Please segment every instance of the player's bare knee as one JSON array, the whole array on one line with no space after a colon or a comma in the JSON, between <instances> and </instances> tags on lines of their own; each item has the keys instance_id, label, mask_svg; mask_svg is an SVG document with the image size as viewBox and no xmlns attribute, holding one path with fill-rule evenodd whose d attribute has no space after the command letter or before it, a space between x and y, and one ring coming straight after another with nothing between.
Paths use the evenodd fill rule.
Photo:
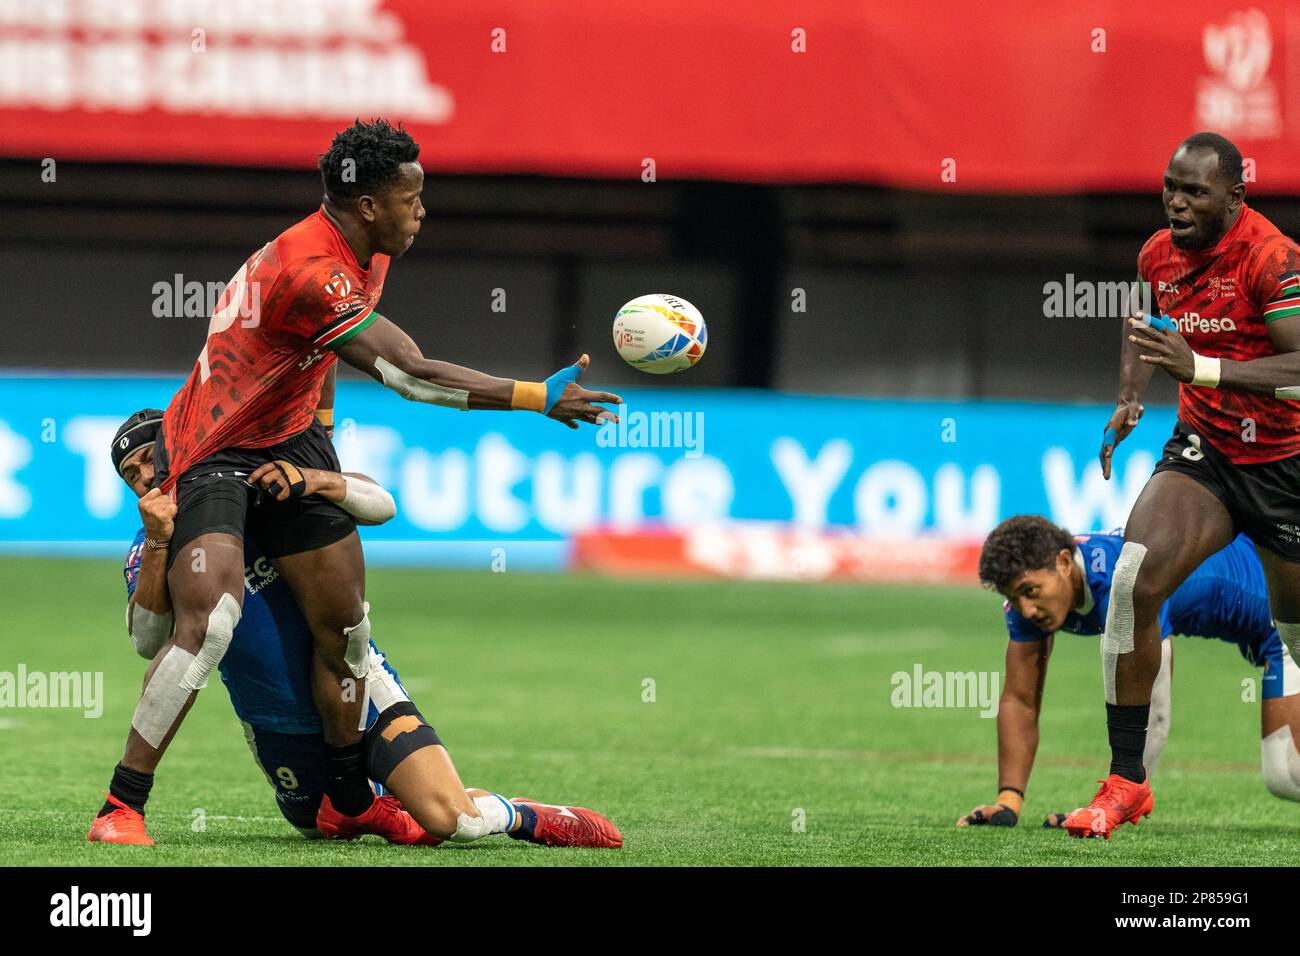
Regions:
<instances>
[{"instance_id":1,"label":"player's bare knee","mask_svg":"<svg viewBox=\"0 0 1300 956\"><path fill-rule=\"evenodd\" d=\"M197 654L202 645L206 630L206 616L199 614L192 614L184 616L177 615L173 638L175 645L192 654Z\"/></svg>"},{"instance_id":2,"label":"player's bare knee","mask_svg":"<svg viewBox=\"0 0 1300 956\"><path fill-rule=\"evenodd\" d=\"M1152 566L1145 569L1139 569L1132 584L1131 597L1135 622L1139 625L1145 622L1158 618L1161 607L1174 590Z\"/></svg>"},{"instance_id":3,"label":"player's bare knee","mask_svg":"<svg viewBox=\"0 0 1300 956\"><path fill-rule=\"evenodd\" d=\"M242 608L237 598L229 593L223 593L207 616L201 645L182 682L182 686L190 690L196 690L207 686L208 675L218 667L233 639L234 630L242 616Z\"/></svg>"}]
</instances>

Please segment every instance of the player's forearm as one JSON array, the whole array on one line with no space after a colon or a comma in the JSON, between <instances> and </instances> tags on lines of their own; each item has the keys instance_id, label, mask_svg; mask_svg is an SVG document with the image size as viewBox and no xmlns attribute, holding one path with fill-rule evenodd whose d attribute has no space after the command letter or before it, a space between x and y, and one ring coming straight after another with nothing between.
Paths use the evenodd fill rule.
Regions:
<instances>
[{"instance_id":1,"label":"player's forearm","mask_svg":"<svg viewBox=\"0 0 1300 956\"><path fill-rule=\"evenodd\" d=\"M1139 403L1148 387L1155 367L1140 359L1141 350L1137 344L1130 341L1127 317L1124 321L1120 362L1119 390L1117 400L1122 403Z\"/></svg>"},{"instance_id":2,"label":"player's forearm","mask_svg":"<svg viewBox=\"0 0 1300 956\"><path fill-rule=\"evenodd\" d=\"M415 378L446 390L464 393L466 408L476 410L511 410L515 387L515 380L497 377L469 368L442 361L422 358L409 361L403 371Z\"/></svg>"},{"instance_id":3,"label":"player's forearm","mask_svg":"<svg viewBox=\"0 0 1300 956\"><path fill-rule=\"evenodd\" d=\"M1300 352L1288 352L1245 361L1220 359L1218 389L1295 400L1300 400Z\"/></svg>"},{"instance_id":4,"label":"player's forearm","mask_svg":"<svg viewBox=\"0 0 1300 956\"><path fill-rule=\"evenodd\" d=\"M167 548L151 548L146 545L143 551L135 589L131 598L130 603L146 609L156 614L164 614L172 611L166 579Z\"/></svg>"},{"instance_id":5,"label":"player's forearm","mask_svg":"<svg viewBox=\"0 0 1300 956\"><path fill-rule=\"evenodd\" d=\"M546 383L531 383L498 377L447 362L426 358L413 340L397 326L381 315L366 329L336 349L340 359L371 376L406 399L452 408L494 410L524 409L542 412L550 412L551 402Z\"/></svg>"},{"instance_id":6,"label":"player's forearm","mask_svg":"<svg viewBox=\"0 0 1300 956\"><path fill-rule=\"evenodd\" d=\"M396 515L396 508L393 496L372 479L357 473L346 473L309 470L310 493L317 494L339 505L356 519L358 524L369 525L382 524Z\"/></svg>"},{"instance_id":7,"label":"player's forearm","mask_svg":"<svg viewBox=\"0 0 1300 956\"><path fill-rule=\"evenodd\" d=\"M999 788L1012 787L1022 792L1026 791L1039 740L1038 713L1033 704L1012 695L1003 694L999 705L998 720L998 748Z\"/></svg>"},{"instance_id":8,"label":"player's forearm","mask_svg":"<svg viewBox=\"0 0 1300 956\"><path fill-rule=\"evenodd\" d=\"M153 660L170 635L173 627L173 619L166 582L166 549L152 549L146 546L137 575L136 587L128 603L125 616L127 629L137 653L143 658Z\"/></svg>"}]
</instances>

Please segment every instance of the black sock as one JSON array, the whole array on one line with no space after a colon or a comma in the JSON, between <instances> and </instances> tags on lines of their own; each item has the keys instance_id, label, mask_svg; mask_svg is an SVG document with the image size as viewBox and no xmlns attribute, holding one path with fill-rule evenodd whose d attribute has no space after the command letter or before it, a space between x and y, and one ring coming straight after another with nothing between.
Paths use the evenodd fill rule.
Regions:
<instances>
[{"instance_id":1,"label":"black sock","mask_svg":"<svg viewBox=\"0 0 1300 956\"><path fill-rule=\"evenodd\" d=\"M1137 783L1142 783L1146 778L1143 762L1150 705L1113 705L1107 702L1107 723L1112 756L1110 772Z\"/></svg>"},{"instance_id":2,"label":"black sock","mask_svg":"<svg viewBox=\"0 0 1300 956\"><path fill-rule=\"evenodd\" d=\"M355 743L341 747L327 747L327 771L326 794L334 808L343 815L354 817L363 814L372 804L374 795L365 773L364 740L359 740Z\"/></svg>"},{"instance_id":3,"label":"black sock","mask_svg":"<svg viewBox=\"0 0 1300 956\"><path fill-rule=\"evenodd\" d=\"M523 804L517 803L513 805L521 820L520 828L511 832L507 835L516 839L535 839L535 829L537 821L536 811Z\"/></svg>"},{"instance_id":4,"label":"black sock","mask_svg":"<svg viewBox=\"0 0 1300 956\"><path fill-rule=\"evenodd\" d=\"M126 767L119 763L115 768L109 792L115 798L142 815L154 780L154 774L136 771ZM103 816L119 808L110 802L106 801L97 816Z\"/></svg>"}]
</instances>

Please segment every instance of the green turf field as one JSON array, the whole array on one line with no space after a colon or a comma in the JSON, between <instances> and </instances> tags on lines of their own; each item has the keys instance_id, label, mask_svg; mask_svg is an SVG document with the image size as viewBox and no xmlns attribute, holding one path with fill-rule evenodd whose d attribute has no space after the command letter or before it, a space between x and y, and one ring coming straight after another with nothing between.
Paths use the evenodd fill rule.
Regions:
<instances>
[{"instance_id":1,"label":"green turf field","mask_svg":"<svg viewBox=\"0 0 1300 956\"><path fill-rule=\"evenodd\" d=\"M348 865L930 865L1215 865L1276 864L1300 853L1300 806L1271 797L1259 777L1258 702L1244 702L1242 680L1261 676L1228 644L1180 638L1176 651L1172 734L1156 781L1157 811L1140 828L1126 827L1110 841L1076 841L1038 826L1042 814L1086 803L1108 762L1096 640L1062 635L1048 677L1041 751L1021 826L1013 830L955 830L956 817L995 796L995 722L970 709L900 709L890 705L895 671L1001 670L1000 601L979 590L799 585L621 582L573 576L373 569L368 584L375 638L452 751L465 783L548 801L588 805L607 813L625 833L622 851L547 850L496 837L469 849L397 848L370 837L353 844L307 843L282 821L217 680L199 699L159 772L148 811L153 849L86 844L85 832L120 752L144 670L123 628L121 572L114 561L1 560L0 573L12 597L0 649L0 671L104 671L106 703L98 720L67 710L0 710L0 864ZM654 680L655 701L643 702L644 680Z\"/></svg>"}]
</instances>

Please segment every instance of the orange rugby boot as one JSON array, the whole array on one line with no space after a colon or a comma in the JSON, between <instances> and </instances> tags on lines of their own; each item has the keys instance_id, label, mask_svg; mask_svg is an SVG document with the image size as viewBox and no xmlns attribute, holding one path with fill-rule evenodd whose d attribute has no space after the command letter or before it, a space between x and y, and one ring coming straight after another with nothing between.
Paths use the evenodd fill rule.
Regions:
<instances>
[{"instance_id":1,"label":"orange rugby boot","mask_svg":"<svg viewBox=\"0 0 1300 956\"><path fill-rule=\"evenodd\" d=\"M143 815L139 813L106 792L107 801L118 808L94 819L87 835L87 842L103 842L134 845L154 845L154 841L148 836Z\"/></svg>"},{"instance_id":2,"label":"orange rugby boot","mask_svg":"<svg viewBox=\"0 0 1300 956\"><path fill-rule=\"evenodd\" d=\"M1149 779L1139 784L1112 773L1105 781L1099 781L1101 787L1088 806L1074 810L1066 816L1061 825L1073 837L1087 838L1100 836L1108 840L1115 829L1126 822L1136 825L1153 811L1154 799L1149 783Z\"/></svg>"},{"instance_id":3,"label":"orange rugby boot","mask_svg":"<svg viewBox=\"0 0 1300 956\"><path fill-rule=\"evenodd\" d=\"M613 849L620 849L623 842L621 834L617 827L603 815L587 808L542 804L526 798L517 797L509 801L518 807L525 806L535 813L535 822L531 829L524 826L508 834L513 838L550 846Z\"/></svg>"},{"instance_id":4,"label":"orange rugby boot","mask_svg":"<svg viewBox=\"0 0 1300 956\"><path fill-rule=\"evenodd\" d=\"M438 846L442 840L427 833L403 807L395 795L376 796L371 806L361 815L354 817L345 816L333 808L328 796L323 797L317 816L317 827L327 839L353 840L363 835L377 835L394 844L407 845Z\"/></svg>"}]
</instances>

